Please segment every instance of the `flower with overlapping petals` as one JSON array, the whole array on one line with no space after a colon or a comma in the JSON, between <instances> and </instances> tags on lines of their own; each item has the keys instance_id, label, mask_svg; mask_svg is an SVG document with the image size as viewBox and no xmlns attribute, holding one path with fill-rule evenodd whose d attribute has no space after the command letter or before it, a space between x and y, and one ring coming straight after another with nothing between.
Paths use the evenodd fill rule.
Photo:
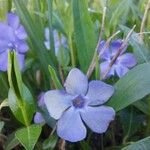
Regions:
<instances>
[{"instance_id":1,"label":"flower with overlapping petals","mask_svg":"<svg viewBox=\"0 0 150 150\"><path fill-rule=\"evenodd\" d=\"M135 56L131 53L124 53L126 50L126 48L124 48L117 59L116 60L114 64L112 66L110 70L107 75L107 77L114 76L116 74L117 74L119 78L120 77L124 76L129 70L130 69L136 65L137 63ZM109 67L110 64L113 58L116 54L121 46L123 41L119 39L117 40L112 41L108 48L106 48L106 49L103 54L102 54L100 59L102 62L101 61L100 65L101 76L103 76L106 72ZM105 41L101 41L99 47L98 52L99 52L103 49L106 42Z\"/></svg>"},{"instance_id":2,"label":"flower with overlapping petals","mask_svg":"<svg viewBox=\"0 0 150 150\"><path fill-rule=\"evenodd\" d=\"M6 23L2 22L0 22L0 69L1 71L5 71L7 70L8 60L8 52L13 50L16 51L16 55L19 63L20 69L22 69L24 65L25 53L27 52L28 48L28 46L25 40L26 40L27 36L26 32L24 28L20 23L19 17L16 14L12 13L8 13L7 15L7 19Z\"/></svg>"},{"instance_id":3,"label":"flower with overlapping petals","mask_svg":"<svg viewBox=\"0 0 150 150\"><path fill-rule=\"evenodd\" d=\"M114 87L105 83L101 81L95 80L88 82L87 76L84 75L79 69L75 68L73 68L69 73L64 85L65 89L63 90L51 90L46 92L44 96L44 98L45 104L49 112L50 116L57 120L58 120L57 125L57 134L62 138L68 141L75 142L82 140L86 137L87 131L85 125L85 124L93 131L97 133L102 133L106 132L110 122L114 120L115 114L115 112L113 108L106 106L102 105L112 96L114 92Z\"/></svg>"}]
</instances>

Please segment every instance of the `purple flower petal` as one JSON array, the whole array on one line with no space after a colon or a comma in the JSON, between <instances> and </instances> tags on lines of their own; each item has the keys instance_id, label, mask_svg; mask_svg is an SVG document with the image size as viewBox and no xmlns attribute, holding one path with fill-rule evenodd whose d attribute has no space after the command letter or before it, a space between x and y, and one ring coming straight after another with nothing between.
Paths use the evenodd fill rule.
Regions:
<instances>
[{"instance_id":1,"label":"purple flower petal","mask_svg":"<svg viewBox=\"0 0 150 150\"><path fill-rule=\"evenodd\" d=\"M65 48L69 45L67 45L67 40L65 36L63 35L62 34L60 41L61 39L61 43Z\"/></svg>"},{"instance_id":2,"label":"purple flower petal","mask_svg":"<svg viewBox=\"0 0 150 150\"><path fill-rule=\"evenodd\" d=\"M0 39L7 41L8 43L15 40L15 38L12 28L5 24L0 22Z\"/></svg>"},{"instance_id":3,"label":"purple flower petal","mask_svg":"<svg viewBox=\"0 0 150 150\"><path fill-rule=\"evenodd\" d=\"M124 66L126 67L131 68L136 65L137 62L135 56L131 53L127 53L125 54L124 54L118 58L119 63Z\"/></svg>"},{"instance_id":4,"label":"purple flower petal","mask_svg":"<svg viewBox=\"0 0 150 150\"><path fill-rule=\"evenodd\" d=\"M115 66L116 72L119 78L123 77L129 70L128 68L123 66L124 65L117 65Z\"/></svg>"},{"instance_id":5,"label":"purple flower petal","mask_svg":"<svg viewBox=\"0 0 150 150\"><path fill-rule=\"evenodd\" d=\"M109 48L106 48L104 51L103 49L105 45L106 42L105 41L101 41L99 45L98 52L98 53L103 53L101 55L101 59L104 60L110 60L111 58L111 54ZM102 52L102 51L103 51L104 52Z\"/></svg>"},{"instance_id":6,"label":"purple flower petal","mask_svg":"<svg viewBox=\"0 0 150 150\"><path fill-rule=\"evenodd\" d=\"M116 55L116 54L118 50L121 46L123 42L121 39L117 39L117 40L112 41L110 45L110 49L111 49L112 56ZM126 51L126 48L124 48L121 53L120 55Z\"/></svg>"},{"instance_id":7,"label":"purple flower petal","mask_svg":"<svg viewBox=\"0 0 150 150\"><path fill-rule=\"evenodd\" d=\"M89 88L86 96L87 96L90 101L89 105L100 105L108 101L109 98L113 95L114 91L114 87L105 83L101 81L91 81L89 84Z\"/></svg>"},{"instance_id":8,"label":"purple flower petal","mask_svg":"<svg viewBox=\"0 0 150 150\"><path fill-rule=\"evenodd\" d=\"M27 34L23 26L21 24L19 27L15 32L16 36L17 34L18 39L23 40L25 40L27 38Z\"/></svg>"},{"instance_id":9,"label":"purple flower petal","mask_svg":"<svg viewBox=\"0 0 150 150\"><path fill-rule=\"evenodd\" d=\"M45 106L44 100L44 96L45 92L41 92L38 97L38 106L41 107Z\"/></svg>"},{"instance_id":10,"label":"purple flower petal","mask_svg":"<svg viewBox=\"0 0 150 150\"><path fill-rule=\"evenodd\" d=\"M34 117L34 123L38 124L45 123L45 121L41 113L37 112L36 113Z\"/></svg>"},{"instance_id":11,"label":"purple flower petal","mask_svg":"<svg viewBox=\"0 0 150 150\"><path fill-rule=\"evenodd\" d=\"M84 112L83 110L81 113L81 116L83 120L91 130L97 133L102 133L106 132L107 128L108 128L109 124L113 119L114 121L115 113L115 112L113 108L105 106L101 106L99 107L87 107Z\"/></svg>"},{"instance_id":12,"label":"purple flower petal","mask_svg":"<svg viewBox=\"0 0 150 150\"><path fill-rule=\"evenodd\" d=\"M58 34L57 30L54 30L53 32L55 45L55 54L58 54L59 49L61 45L61 39ZM63 42L62 44L64 44Z\"/></svg>"},{"instance_id":13,"label":"purple flower petal","mask_svg":"<svg viewBox=\"0 0 150 150\"><path fill-rule=\"evenodd\" d=\"M4 40L0 40L0 53L5 52L3 51L7 50L8 42Z\"/></svg>"},{"instance_id":14,"label":"purple flower petal","mask_svg":"<svg viewBox=\"0 0 150 150\"><path fill-rule=\"evenodd\" d=\"M7 71L8 59L8 51L3 51L5 52L0 53L0 70L3 71Z\"/></svg>"},{"instance_id":15,"label":"purple flower petal","mask_svg":"<svg viewBox=\"0 0 150 150\"><path fill-rule=\"evenodd\" d=\"M7 18L8 26L9 24L12 28L17 29L19 26L20 22L19 18L16 14L12 13L8 13Z\"/></svg>"},{"instance_id":16,"label":"purple flower petal","mask_svg":"<svg viewBox=\"0 0 150 150\"><path fill-rule=\"evenodd\" d=\"M20 53L26 53L27 52L29 48L26 42L22 40L17 40L15 41L16 47L16 51Z\"/></svg>"},{"instance_id":17,"label":"purple flower petal","mask_svg":"<svg viewBox=\"0 0 150 150\"><path fill-rule=\"evenodd\" d=\"M49 40L47 41L51 40L49 38L49 28L47 28L49 27L45 28L45 36L46 40Z\"/></svg>"},{"instance_id":18,"label":"purple flower petal","mask_svg":"<svg viewBox=\"0 0 150 150\"><path fill-rule=\"evenodd\" d=\"M88 81L87 76L84 75L79 69L75 68L73 69L69 72L69 73L64 85L66 89L67 93L74 95L85 95L87 91L88 85Z\"/></svg>"},{"instance_id":19,"label":"purple flower petal","mask_svg":"<svg viewBox=\"0 0 150 150\"><path fill-rule=\"evenodd\" d=\"M16 53L17 58L20 69L21 71L24 67L25 61L25 55L24 54Z\"/></svg>"},{"instance_id":20,"label":"purple flower petal","mask_svg":"<svg viewBox=\"0 0 150 150\"><path fill-rule=\"evenodd\" d=\"M72 102L70 101L72 101L74 97L70 95L68 95L65 91L61 90L51 90L47 92L46 92L44 96L44 101L47 108L52 118L53 117L55 119L59 119L61 116L64 110L66 110L70 105L71 107Z\"/></svg>"},{"instance_id":21,"label":"purple flower petal","mask_svg":"<svg viewBox=\"0 0 150 150\"><path fill-rule=\"evenodd\" d=\"M68 141L72 142L76 142L82 140L86 137L86 129L81 119L80 115L78 111L75 111L73 107L70 108L65 112L64 113L58 122L57 127L57 134L62 138Z\"/></svg>"},{"instance_id":22,"label":"purple flower petal","mask_svg":"<svg viewBox=\"0 0 150 150\"><path fill-rule=\"evenodd\" d=\"M105 61L101 63L100 66L100 73L102 77L103 77L109 67L110 62L109 61ZM113 76L115 74L115 70L114 65L113 65L110 70L108 74L107 73L107 77Z\"/></svg>"}]
</instances>

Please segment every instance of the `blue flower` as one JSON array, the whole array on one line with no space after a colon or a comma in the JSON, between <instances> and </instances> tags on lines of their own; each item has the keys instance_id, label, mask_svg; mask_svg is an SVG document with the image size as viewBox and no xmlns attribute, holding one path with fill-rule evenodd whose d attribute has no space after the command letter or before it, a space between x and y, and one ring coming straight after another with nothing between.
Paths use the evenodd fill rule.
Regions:
<instances>
[{"instance_id":1,"label":"blue flower","mask_svg":"<svg viewBox=\"0 0 150 150\"><path fill-rule=\"evenodd\" d=\"M88 83L88 79L87 78L79 69L75 68L69 72L69 73L64 85L65 89L66 90L51 90L45 93L44 98L45 104L49 112L50 116L57 120L58 118L57 127L57 134L62 138L68 141L75 142L82 140L86 137L86 133L87 131L85 126L84 123L93 131L97 133L102 133L106 132L110 122L114 120L115 114L115 112L113 108L106 106L101 106L106 102L107 102L114 92L114 90L113 86L106 84L102 81L94 80Z\"/></svg>"},{"instance_id":2,"label":"blue flower","mask_svg":"<svg viewBox=\"0 0 150 150\"><path fill-rule=\"evenodd\" d=\"M34 116L34 123L37 124L45 123L45 120L40 112L36 112ZM38 97L38 107L40 107L44 108L45 107L44 98L44 94L46 93L43 92L42 91Z\"/></svg>"},{"instance_id":3,"label":"blue flower","mask_svg":"<svg viewBox=\"0 0 150 150\"><path fill-rule=\"evenodd\" d=\"M16 52L17 58L19 62L20 69L22 69L24 65L25 52L26 53L28 49L28 46L25 40L26 40L27 36L26 32L24 28L20 23L19 17L13 13L8 13L7 17L7 21L6 23L0 22L0 70L5 71L7 70L8 60L8 51L10 51L15 50Z\"/></svg>"},{"instance_id":4,"label":"blue flower","mask_svg":"<svg viewBox=\"0 0 150 150\"><path fill-rule=\"evenodd\" d=\"M55 52L56 56L58 52L61 45L65 47L66 49L67 45L67 41L65 37L63 36L59 37L58 32L55 30L53 31L54 39ZM50 44L49 33L49 29L47 28L45 28L45 37L46 41L44 43L47 49L50 49Z\"/></svg>"},{"instance_id":5,"label":"blue flower","mask_svg":"<svg viewBox=\"0 0 150 150\"><path fill-rule=\"evenodd\" d=\"M131 53L124 53L126 50L126 48L124 48L114 64L113 65L110 71L108 72L107 77L114 76L116 74L117 74L119 78L120 77L124 76L129 70L130 69L136 65L137 63L135 56ZM112 58L116 55L117 51L121 46L122 44L122 40L119 39L117 40L112 41L110 45L104 52L101 56L100 60L103 61L100 64L101 76L103 76L108 68L109 68L109 65L112 60ZM103 48L105 44L105 41L102 41L101 40L100 45L98 52L100 52Z\"/></svg>"}]
</instances>

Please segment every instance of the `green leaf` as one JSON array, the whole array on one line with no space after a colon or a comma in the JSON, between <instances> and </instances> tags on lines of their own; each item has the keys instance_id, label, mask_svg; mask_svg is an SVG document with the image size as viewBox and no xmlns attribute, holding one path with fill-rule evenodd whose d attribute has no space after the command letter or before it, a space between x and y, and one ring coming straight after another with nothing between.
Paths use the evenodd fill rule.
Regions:
<instances>
[{"instance_id":1,"label":"green leaf","mask_svg":"<svg viewBox=\"0 0 150 150\"><path fill-rule=\"evenodd\" d=\"M13 54L13 59L12 57L13 63L13 67L15 75L18 88L20 94L22 94L23 90L22 92L23 88L23 84L22 86L23 83L20 70L19 67L19 65L17 59L15 51Z\"/></svg>"},{"instance_id":2,"label":"green leaf","mask_svg":"<svg viewBox=\"0 0 150 150\"><path fill-rule=\"evenodd\" d=\"M6 72L0 72L0 86L1 92L0 93L0 97L5 98L7 97L9 88L7 76ZM1 101L1 100L0 99L0 101Z\"/></svg>"},{"instance_id":3,"label":"green leaf","mask_svg":"<svg viewBox=\"0 0 150 150\"><path fill-rule=\"evenodd\" d=\"M142 125L145 119L145 118L144 114L140 114L142 113L138 111L132 106L130 107L129 107L121 111L119 114L121 120L124 133L125 138L124 136L124 138L127 142L127 139L131 137L131 136L135 134Z\"/></svg>"},{"instance_id":4,"label":"green leaf","mask_svg":"<svg viewBox=\"0 0 150 150\"><path fill-rule=\"evenodd\" d=\"M55 148L58 138L59 137L55 134L52 135L47 139L43 142L43 147L42 145L43 149L44 150L53 150Z\"/></svg>"},{"instance_id":5,"label":"green leaf","mask_svg":"<svg viewBox=\"0 0 150 150\"><path fill-rule=\"evenodd\" d=\"M12 89L9 90L8 96L8 100L9 106L11 110L15 116L19 121L25 125L27 125L27 122L31 122L33 115L35 111L35 108L33 98L30 92L27 87L23 84L23 97L21 97L21 98L16 95Z\"/></svg>"},{"instance_id":6,"label":"green leaf","mask_svg":"<svg viewBox=\"0 0 150 150\"><path fill-rule=\"evenodd\" d=\"M8 101L10 108L17 119L22 123L27 126L29 125L32 119L33 115L33 114L35 111L35 106L33 98L29 90L24 84L22 80L21 74L19 68L18 62L17 61L15 52L9 52L8 57L8 64L9 62L8 69L8 77L10 88L8 95Z\"/></svg>"},{"instance_id":7,"label":"green leaf","mask_svg":"<svg viewBox=\"0 0 150 150\"><path fill-rule=\"evenodd\" d=\"M60 89L62 89L63 88L60 82L54 69L49 65L48 69L49 69L50 74L55 87L55 88Z\"/></svg>"},{"instance_id":8,"label":"green leaf","mask_svg":"<svg viewBox=\"0 0 150 150\"><path fill-rule=\"evenodd\" d=\"M133 32L130 38L129 43L133 48L133 51L139 63L148 62L150 61L150 52L144 44L140 43L139 42L139 34L138 34L135 32ZM121 25L120 26L120 27L124 32L126 35L131 29L125 26Z\"/></svg>"},{"instance_id":9,"label":"green leaf","mask_svg":"<svg viewBox=\"0 0 150 150\"><path fill-rule=\"evenodd\" d=\"M7 74L8 72L8 78L9 86L14 90L12 79L11 76L12 78L12 72L13 68L12 70L13 64L13 56L11 52L9 52L8 55L8 69Z\"/></svg>"},{"instance_id":10,"label":"green leaf","mask_svg":"<svg viewBox=\"0 0 150 150\"><path fill-rule=\"evenodd\" d=\"M19 100L16 95L12 89L10 89L8 95L8 100L9 106L10 108L17 120L24 124L26 124L23 116L20 104Z\"/></svg>"},{"instance_id":11,"label":"green leaf","mask_svg":"<svg viewBox=\"0 0 150 150\"><path fill-rule=\"evenodd\" d=\"M135 101L137 102L133 103L133 107L134 106L145 114L148 115L150 115L150 111L148 103L143 100L139 101ZM149 99L148 98L148 100L149 100Z\"/></svg>"},{"instance_id":12,"label":"green leaf","mask_svg":"<svg viewBox=\"0 0 150 150\"><path fill-rule=\"evenodd\" d=\"M77 54L79 59L79 63L81 67L81 69L85 72L86 72L89 66L91 61L94 54L95 49L96 45L96 37L94 31L94 27L88 12L87 0L74 0L72 1L73 13L74 26L75 36L75 40L77 48Z\"/></svg>"},{"instance_id":13,"label":"green leaf","mask_svg":"<svg viewBox=\"0 0 150 150\"><path fill-rule=\"evenodd\" d=\"M120 3L117 3L115 8L114 9L112 14L111 12L111 16L109 24L114 27L114 30L118 24L122 21L124 24L127 20L127 16L129 12L130 8L129 6L132 4L132 1L128 0L124 0L120 1L117 1ZM112 2L111 0L110 2Z\"/></svg>"},{"instance_id":14,"label":"green leaf","mask_svg":"<svg viewBox=\"0 0 150 150\"><path fill-rule=\"evenodd\" d=\"M5 20L6 19L6 15L8 11L9 11L11 7L11 2L12 4L11 0L0 0L0 20Z\"/></svg>"},{"instance_id":15,"label":"green leaf","mask_svg":"<svg viewBox=\"0 0 150 150\"><path fill-rule=\"evenodd\" d=\"M11 150L16 147L19 143L20 142L16 139L15 135L15 132L11 133L7 138L7 142L6 140L4 147L5 147L5 150Z\"/></svg>"},{"instance_id":16,"label":"green leaf","mask_svg":"<svg viewBox=\"0 0 150 150\"><path fill-rule=\"evenodd\" d=\"M60 65L65 68L66 67L69 65L70 59L69 50L65 48L62 46L61 45L57 54L57 58Z\"/></svg>"},{"instance_id":17,"label":"green leaf","mask_svg":"<svg viewBox=\"0 0 150 150\"><path fill-rule=\"evenodd\" d=\"M33 125L26 128L23 128L17 131L16 132L16 137L19 141L24 147L26 150L33 150L34 147L40 135L42 128L41 126L37 125Z\"/></svg>"},{"instance_id":18,"label":"green leaf","mask_svg":"<svg viewBox=\"0 0 150 150\"><path fill-rule=\"evenodd\" d=\"M150 146L150 136L148 137L143 139L138 141L139 142L136 142L128 146L123 148L122 150L149 150Z\"/></svg>"},{"instance_id":19,"label":"green leaf","mask_svg":"<svg viewBox=\"0 0 150 150\"><path fill-rule=\"evenodd\" d=\"M111 99L110 100L107 104L112 107L117 111L118 111L141 99L150 93L150 76L149 78L150 72L150 63L145 63L140 65L139 65L135 67L135 68L131 70L123 77L114 85L115 87L115 92Z\"/></svg>"},{"instance_id":20,"label":"green leaf","mask_svg":"<svg viewBox=\"0 0 150 150\"><path fill-rule=\"evenodd\" d=\"M29 122L31 122L33 115L35 111L35 105L32 94L31 93L27 87L23 84L23 91L22 96L23 106L22 110L23 108L25 112L26 111Z\"/></svg>"}]
</instances>

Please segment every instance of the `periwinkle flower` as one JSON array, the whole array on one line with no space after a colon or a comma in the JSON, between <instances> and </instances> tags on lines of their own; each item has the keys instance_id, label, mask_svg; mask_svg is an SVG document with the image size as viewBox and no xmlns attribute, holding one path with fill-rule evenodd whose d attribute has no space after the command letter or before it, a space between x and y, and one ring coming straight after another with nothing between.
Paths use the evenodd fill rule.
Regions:
<instances>
[{"instance_id":1,"label":"periwinkle flower","mask_svg":"<svg viewBox=\"0 0 150 150\"><path fill-rule=\"evenodd\" d=\"M107 102L114 92L114 90L113 86L104 83L104 82L96 80L90 81L88 85L88 81L87 76L86 76L78 69L77 68L73 68L69 73L64 85L65 89L63 90L51 90L46 92L44 96L44 98L45 104L50 114L50 116L57 120L58 118L57 127L57 134L62 138L68 141L75 142L79 141L85 138L86 136L87 131L85 126L84 123L93 131L97 133L102 133L106 132L110 122L114 120L115 114L115 112L113 108L106 106L101 106L106 102Z\"/></svg>"},{"instance_id":2,"label":"periwinkle flower","mask_svg":"<svg viewBox=\"0 0 150 150\"><path fill-rule=\"evenodd\" d=\"M40 112L36 112L34 116L34 123L38 124L45 123L45 120ZM45 107L44 98L44 94L46 93L43 92L42 91L38 97L38 107L44 108Z\"/></svg>"},{"instance_id":3,"label":"periwinkle flower","mask_svg":"<svg viewBox=\"0 0 150 150\"><path fill-rule=\"evenodd\" d=\"M17 58L19 63L20 69L22 69L24 65L25 53L27 52L28 48L28 46L25 40L26 40L27 36L26 32L24 28L20 23L19 17L16 14L12 13L8 13L7 15L7 19L6 23L2 22L0 22L0 70L2 71L6 71L7 69L8 61L8 52L13 50L16 51Z\"/></svg>"},{"instance_id":4,"label":"periwinkle flower","mask_svg":"<svg viewBox=\"0 0 150 150\"><path fill-rule=\"evenodd\" d=\"M125 53L126 49L127 48L124 48L115 62L111 68L112 69L108 72L107 77L114 76L116 74L117 74L119 78L120 77L124 76L129 70L130 69L136 65L137 63L135 56L131 53ZM121 46L123 41L120 39L112 41L108 48L106 48L106 49L103 54L102 54L100 59L101 59L102 62L100 64L101 75L103 76L108 68L109 68L109 65L112 59L116 54L118 50ZM100 52L103 48L105 44L105 41L101 41L100 44L100 46L98 51Z\"/></svg>"},{"instance_id":5,"label":"periwinkle flower","mask_svg":"<svg viewBox=\"0 0 150 150\"><path fill-rule=\"evenodd\" d=\"M56 56L58 52L61 45L63 45L66 49L67 45L67 41L66 38L62 35L60 39L58 32L56 31L58 30L55 30L53 31L54 39L55 52ZM47 49L50 49L50 43L49 32L49 28L45 28L45 37L46 41L44 43Z\"/></svg>"}]
</instances>

